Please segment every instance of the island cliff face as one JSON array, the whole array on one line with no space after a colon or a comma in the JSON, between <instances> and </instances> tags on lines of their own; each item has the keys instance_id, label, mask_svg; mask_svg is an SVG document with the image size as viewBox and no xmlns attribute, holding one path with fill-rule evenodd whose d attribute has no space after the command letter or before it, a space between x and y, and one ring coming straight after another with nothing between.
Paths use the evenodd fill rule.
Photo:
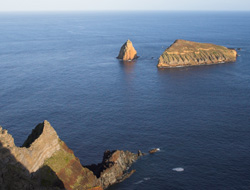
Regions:
<instances>
[{"instance_id":1,"label":"island cliff face","mask_svg":"<svg viewBox=\"0 0 250 190\"><path fill-rule=\"evenodd\" d=\"M138 158L137 154L121 151L109 151L104 153L103 163L98 164L98 171L92 167L93 171L91 169L82 166L79 160L63 141L60 140L56 132L48 121L44 121L35 128L24 143L22 147L17 147L14 143L13 137L5 130L0 127L0 190L11 189L11 190L20 189L34 190L39 189L48 189L87 190L102 190L115 183L117 183L125 179L131 172L126 172L127 167L130 167L133 162Z\"/></svg>"},{"instance_id":2,"label":"island cliff face","mask_svg":"<svg viewBox=\"0 0 250 190\"><path fill-rule=\"evenodd\" d=\"M119 54L117 58L120 59L122 59L124 61L129 61L135 59L137 59L138 58L137 53L137 52L133 46L132 42L129 40L127 40L123 45L120 50Z\"/></svg>"},{"instance_id":3,"label":"island cliff face","mask_svg":"<svg viewBox=\"0 0 250 190\"><path fill-rule=\"evenodd\" d=\"M232 49L229 49L225 47L207 43L199 43L190 41L182 40L177 40L168 48L167 48L159 58L158 65L156 65L160 68L170 68L187 66L204 65L215 64L229 62L235 62L236 60L237 54L236 50Z\"/></svg>"}]
</instances>

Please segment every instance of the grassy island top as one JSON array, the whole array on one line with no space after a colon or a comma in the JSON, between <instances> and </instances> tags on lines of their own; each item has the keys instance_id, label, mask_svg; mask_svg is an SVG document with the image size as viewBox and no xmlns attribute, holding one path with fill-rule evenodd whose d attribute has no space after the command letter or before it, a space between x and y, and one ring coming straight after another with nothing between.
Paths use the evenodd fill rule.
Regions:
<instances>
[{"instance_id":1,"label":"grassy island top","mask_svg":"<svg viewBox=\"0 0 250 190\"><path fill-rule=\"evenodd\" d=\"M231 50L223 46L221 46L209 43L201 43L195 42L179 39L175 41L170 47L166 49L164 53L166 52L169 54L178 54L193 53L193 52L197 53L201 50L206 51L206 50L223 51L231 51Z\"/></svg>"}]
</instances>

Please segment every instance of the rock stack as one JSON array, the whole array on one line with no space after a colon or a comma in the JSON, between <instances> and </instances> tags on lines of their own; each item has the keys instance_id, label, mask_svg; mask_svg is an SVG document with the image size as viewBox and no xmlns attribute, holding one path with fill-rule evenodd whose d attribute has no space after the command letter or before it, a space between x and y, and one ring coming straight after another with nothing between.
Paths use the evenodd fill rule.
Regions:
<instances>
[{"instance_id":1,"label":"rock stack","mask_svg":"<svg viewBox=\"0 0 250 190\"><path fill-rule=\"evenodd\" d=\"M122 60L125 61L130 61L138 58L137 53L137 52L133 46L132 42L129 40L127 40L123 45L120 50L119 54L117 58Z\"/></svg>"}]
</instances>

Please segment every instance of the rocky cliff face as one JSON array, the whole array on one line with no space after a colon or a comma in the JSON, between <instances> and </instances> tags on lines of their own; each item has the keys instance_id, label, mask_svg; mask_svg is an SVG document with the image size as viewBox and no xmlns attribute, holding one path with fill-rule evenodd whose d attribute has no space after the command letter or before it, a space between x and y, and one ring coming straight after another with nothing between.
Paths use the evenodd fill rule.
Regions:
<instances>
[{"instance_id":1,"label":"rocky cliff face","mask_svg":"<svg viewBox=\"0 0 250 190\"><path fill-rule=\"evenodd\" d=\"M138 155L132 153L128 151L123 152L125 151L115 150L117 151L106 151L104 154L102 163L96 165L94 164L90 166L85 166L88 168L94 172L94 173L98 178L99 183L103 188L107 188L109 186L113 184L118 183L124 180L130 176L136 171L134 170L130 171L130 172L126 170L132 165L133 161L134 162L138 159Z\"/></svg>"},{"instance_id":2,"label":"rocky cliff face","mask_svg":"<svg viewBox=\"0 0 250 190\"><path fill-rule=\"evenodd\" d=\"M204 65L221 63L230 62L235 62L236 60L237 54L236 50L232 49L229 49L225 47L212 44L204 43L200 43L183 40L177 40L168 48L167 48L159 58L158 67L161 68L169 68L187 66Z\"/></svg>"},{"instance_id":3,"label":"rocky cliff face","mask_svg":"<svg viewBox=\"0 0 250 190\"><path fill-rule=\"evenodd\" d=\"M44 121L35 128L24 143L22 147L15 146L13 137L5 130L0 127L0 190L11 189L53 189L84 190L100 190L120 181L121 177L126 175L126 170L137 157L136 155L129 152L118 151L108 152L110 153L105 152L103 163L99 165L101 171L98 175L86 167L82 166L79 160L63 141L60 140L55 131L48 121Z\"/></svg>"},{"instance_id":4,"label":"rocky cliff face","mask_svg":"<svg viewBox=\"0 0 250 190\"><path fill-rule=\"evenodd\" d=\"M47 121L46 120L43 124L39 124L32 132L32 133L26 141L24 145L28 146L26 147L17 147L15 146L13 137L9 134L8 135L7 130L0 129L0 140L2 144L2 146L8 148L10 154L15 157L15 159L19 162L31 173L37 171L43 164L46 159L52 156L53 153L60 149L59 140L57 134Z\"/></svg>"},{"instance_id":5,"label":"rocky cliff face","mask_svg":"<svg viewBox=\"0 0 250 190\"><path fill-rule=\"evenodd\" d=\"M127 40L123 45L120 50L119 54L117 58L120 59L124 60L122 61L127 61L132 60L138 58L137 53L137 52L133 46L132 42L129 40Z\"/></svg>"}]
</instances>

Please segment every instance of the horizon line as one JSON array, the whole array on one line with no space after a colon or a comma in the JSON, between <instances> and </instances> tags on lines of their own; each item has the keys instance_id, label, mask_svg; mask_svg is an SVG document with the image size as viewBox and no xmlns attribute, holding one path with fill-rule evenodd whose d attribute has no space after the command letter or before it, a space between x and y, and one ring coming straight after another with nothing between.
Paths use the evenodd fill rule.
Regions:
<instances>
[{"instance_id":1,"label":"horizon line","mask_svg":"<svg viewBox=\"0 0 250 190\"><path fill-rule=\"evenodd\" d=\"M142 10L138 9L140 10L0 10L0 13L5 13L10 12L8 13L15 12L250 12L250 10L194 10L196 9L192 10Z\"/></svg>"}]
</instances>

